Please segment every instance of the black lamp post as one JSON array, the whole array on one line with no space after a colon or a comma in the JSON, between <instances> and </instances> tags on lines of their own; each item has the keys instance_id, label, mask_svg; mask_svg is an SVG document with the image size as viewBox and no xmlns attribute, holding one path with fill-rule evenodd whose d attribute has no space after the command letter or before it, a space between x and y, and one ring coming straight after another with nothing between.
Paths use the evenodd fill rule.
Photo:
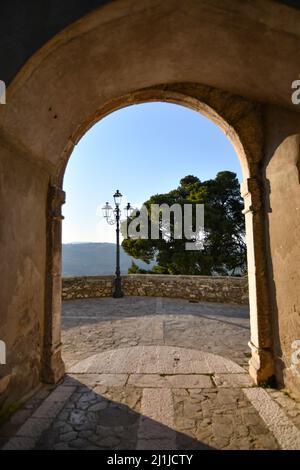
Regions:
<instances>
[{"instance_id":1,"label":"black lamp post","mask_svg":"<svg viewBox=\"0 0 300 470\"><path fill-rule=\"evenodd\" d=\"M120 221L121 211L120 207L122 196L118 189L113 196L115 204L115 209L113 209L107 201L105 205L102 209L103 211L103 216L110 225L116 224L116 261L115 282L115 286L113 296L115 298L120 298L124 296L122 289L121 277L120 266ZM130 215L132 209L129 202L126 207L127 217ZM110 218L113 210L114 215L114 219Z\"/></svg>"}]
</instances>

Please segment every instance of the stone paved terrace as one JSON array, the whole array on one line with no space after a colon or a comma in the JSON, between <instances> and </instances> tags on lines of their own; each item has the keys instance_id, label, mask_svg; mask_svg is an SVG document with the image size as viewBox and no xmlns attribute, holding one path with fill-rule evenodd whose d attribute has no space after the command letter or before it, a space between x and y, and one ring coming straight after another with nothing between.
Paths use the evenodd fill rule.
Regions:
<instances>
[{"instance_id":1,"label":"stone paved terrace","mask_svg":"<svg viewBox=\"0 0 300 470\"><path fill-rule=\"evenodd\" d=\"M247 344L250 336L249 313L248 307L231 304L220 304L209 302L191 302L187 300L153 297L130 296L119 299L105 298L63 301L62 326L62 335L64 359L68 366L79 360L96 353L125 346L130 347L140 345L163 345L178 346L210 352L227 357L243 366L248 364L248 357L250 350Z\"/></svg>"},{"instance_id":2,"label":"stone paved terrace","mask_svg":"<svg viewBox=\"0 0 300 470\"><path fill-rule=\"evenodd\" d=\"M185 300L138 297L126 297L120 300L110 298L68 301L63 304L62 334L67 372L65 379L56 387L45 387L36 393L0 430L0 437L4 449L177 449L181 450L216 449L300 449L300 406L283 392L254 386L246 371L249 333L248 309L244 306L201 303L191 303Z\"/></svg>"}]
</instances>

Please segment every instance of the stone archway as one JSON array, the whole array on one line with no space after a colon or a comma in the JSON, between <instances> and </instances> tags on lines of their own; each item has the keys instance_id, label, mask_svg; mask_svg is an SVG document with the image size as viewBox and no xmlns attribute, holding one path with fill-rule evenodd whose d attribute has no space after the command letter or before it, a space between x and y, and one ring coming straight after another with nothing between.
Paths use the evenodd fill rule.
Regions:
<instances>
[{"instance_id":1,"label":"stone archway","mask_svg":"<svg viewBox=\"0 0 300 470\"><path fill-rule=\"evenodd\" d=\"M64 169L74 145L94 122L114 110L130 104L154 100L170 101L188 106L205 114L222 127L232 141L241 160L244 176L242 191L245 201L248 247L252 356L249 373L259 382L274 374L272 325L276 325L276 296L280 295L283 314L300 307L296 297L285 312L281 281L287 282L289 274L297 271L297 261L293 260L286 271L282 271L282 257L277 249L280 242L274 235L276 222L269 209L268 183L277 198L281 195L273 181L278 181L277 166L269 163L274 155L280 159L286 148L290 157L287 164L290 169L296 166L298 147L289 143L288 137L299 134L299 115L290 110L284 111L278 106L289 106L291 81L298 64L286 60L298 50L299 39L293 22L287 20L287 30L274 31L274 44L285 44L285 50L278 48L277 66L281 74L274 74L273 90L265 86L268 74L264 68L267 58L271 56L265 41L264 28L273 28L277 21L276 10L271 19L265 14L259 17L238 1L233 12L219 8L220 2L216 0L212 6L191 0L183 5L173 0L155 2L120 0L94 11L54 37L29 60L7 90L7 104L0 109L0 136L1 192L3 208L1 235L3 252L1 276L4 280L1 303L4 307L0 336L6 343L8 360L1 383L5 407L38 385L40 374L46 381L57 381L63 373L60 351L59 315L60 311L60 242L61 208L64 198L61 186ZM287 225L298 234L299 225L292 223L293 209L283 214ZM234 19L243 26L232 34L227 34ZM287 368L290 349L287 341L284 347L284 363ZM215 41L211 41L211 21L215 26ZM289 329L288 338L297 333L293 324ZM296 201L297 189L293 188L291 201ZM293 379L292 387L296 390L299 379ZM250 52L257 62L246 60ZM254 34L249 38L245 32L252 29ZM280 133L274 133L274 121ZM291 31L296 39L290 40ZM291 286L292 294L298 289ZM266 259L268 252L273 260ZM274 295L274 281L277 291Z\"/></svg>"},{"instance_id":2,"label":"stone archway","mask_svg":"<svg viewBox=\"0 0 300 470\"><path fill-rule=\"evenodd\" d=\"M250 365L250 372L256 383L266 379L274 374L271 338L271 323L265 274L266 268L263 253L264 240L257 235L262 233L263 225L261 193L259 175L259 164L262 156L261 139L262 135L260 109L258 105L227 93L198 84L177 83L172 85L161 85L137 91L115 99L107 103L80 126L70 138L63 153L63 157L49 188L48 249L47 301L45 307L46 316L45 347L44 377L46 381L56 381L63 371L60 353L60 310L61 287L60 278L61 232L61 206L64 202L64 194L62 190L63 173L74 145L95 122L116 109L133 104L152 101L167 101L187 106L205 115L222 128L233 144L240 160L245 180L241 188L245 203L245 211L247 231L248 259L248 268L250 296L251 341L252 357Z\"/></svg>"}]
</instances>

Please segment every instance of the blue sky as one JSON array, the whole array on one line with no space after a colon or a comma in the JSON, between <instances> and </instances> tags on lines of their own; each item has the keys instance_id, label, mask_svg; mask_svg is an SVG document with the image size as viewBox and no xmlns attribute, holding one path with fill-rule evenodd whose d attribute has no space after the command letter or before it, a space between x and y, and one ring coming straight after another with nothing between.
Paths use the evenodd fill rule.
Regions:
<instances>
[{"instance_id":1,"label":"blue sky","mask_svg":"<svg viewBox=\"0 0 300 470\"><path fill-rule=\"evenodd\" d=\"M228 170L236 172L241 182L242 177L240 163L232 145L221 129L199 113L178 105L166 103L147 103L128 107L113 113L98 122L83 137L73 151L66 170L64 181L64 189L66 193L66 203L63 207L64 220L63 225L63 243L80 242L115 242L115 228L107 224L99 214L99 210L106 201L113 202L112 196L117 188L123 195L122 208L129 200L133 206L138 207L153 194L166 192L177 187L181 178L189 174L193 174L203 180L215 177L217 171Z\"/></svg>"}]
</instances>

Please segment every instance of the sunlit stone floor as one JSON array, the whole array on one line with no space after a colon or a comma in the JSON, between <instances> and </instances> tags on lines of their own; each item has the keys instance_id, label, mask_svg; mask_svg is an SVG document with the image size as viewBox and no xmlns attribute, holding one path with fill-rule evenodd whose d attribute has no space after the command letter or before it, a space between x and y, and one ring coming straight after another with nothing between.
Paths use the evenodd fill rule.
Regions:
<instances>
[{"instance_id":1,"label":"sunlit stone floor","mask_svg":"<svg viewBox=\"0 0 300 470\"><path fill-rule=\"evenodd\" d=\"M300 406L280 391L255 387L247 373L249 329L249 316L247 307L206 303L191 303L183 300L141 297L130 297L121 299L95 299L68 301L63 304L62 327L63 351L68 373L56 388L44 387L16 413L0 431L0 437L6 449L154 449L176 449L185 450L208 449L300 449Z\"/></svg>"},{"instance_id":2,"label":"sunlit stone floor","mask_svg":"<svg viewBox=\"0 0 300 470\"><path fill-rule=\"evenodd\" d=\"M199 303L191 303L187 300L163 298L139 297L125 297L121 299L104 298L100 299L74 300L64 302L62 316L62 335L64 360L68 366L79 360L99 352L124 347L142 345L162 345L179 346L214 353L231 359L241 365L247 365L249 352L248 342L250 336L249 311L247 306L203 302Z\"/></svg>"}]
</instances>

